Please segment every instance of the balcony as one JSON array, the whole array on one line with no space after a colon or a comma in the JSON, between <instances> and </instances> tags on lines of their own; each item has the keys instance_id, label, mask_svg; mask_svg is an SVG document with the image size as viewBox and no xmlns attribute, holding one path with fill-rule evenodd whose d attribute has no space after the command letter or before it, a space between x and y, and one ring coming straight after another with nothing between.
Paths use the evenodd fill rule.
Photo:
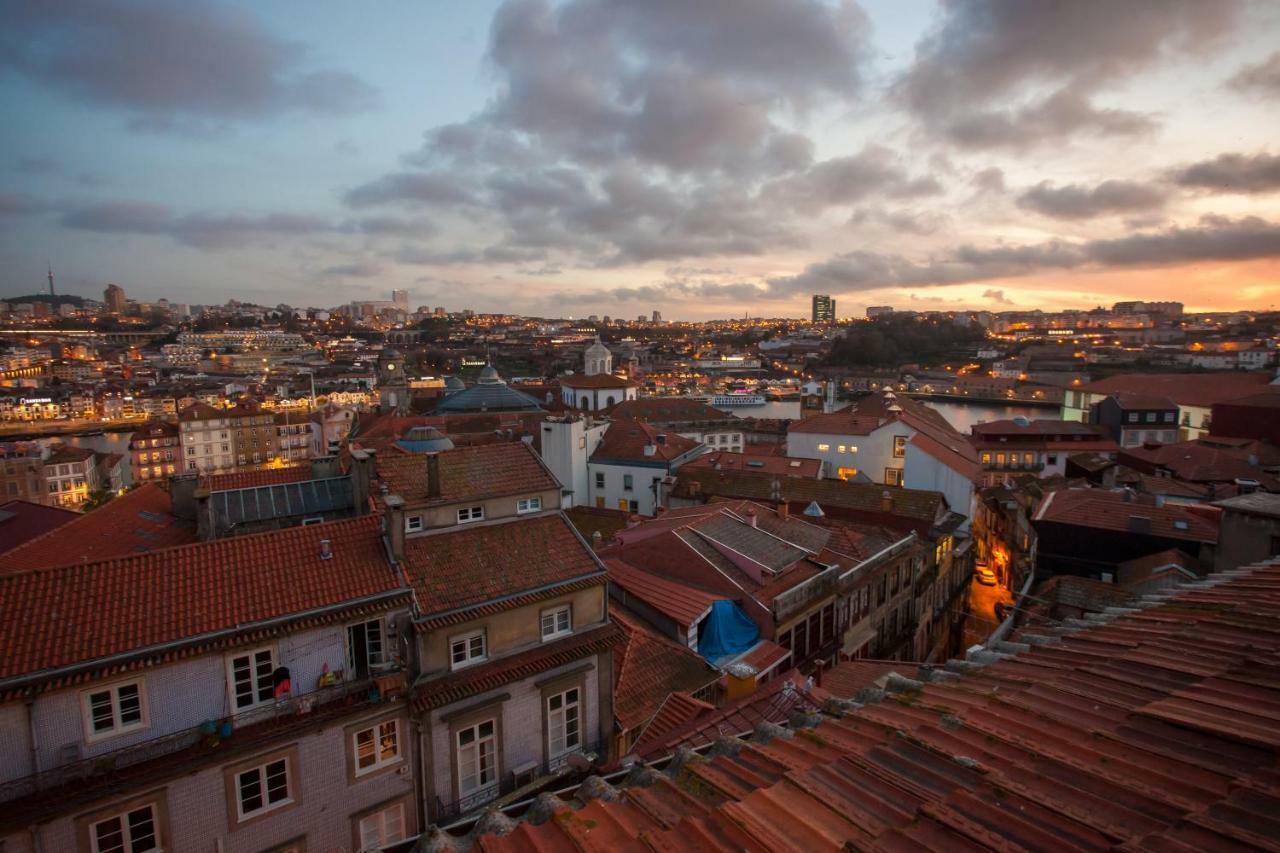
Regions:
<instances>
[{"instance_id":1,"label":"balcony","mask_svg":"<svg viewBox=\"0 0 1280 853\"><path fill-rule=\"evenodd\" d=\"M594 769L599 752L599 744L590 744L543 762L502 769L498 782L448 804L436 796L430 821L443 827L472 819L475 813L490 807L502 809L518 801L530 799L552 786L559 787L580 782Z\"/></svg>"},{"instance_id":2,"label":"balcony","mask_svg":"<svg viewBox=\"0 0 1280 853\"><path fill-rule=\"evenodd\" d=\"M105 753L67 763L0 785L0 804L24 798L55 793L65 786L73 786L77 795L93 789L96 783L109 787L116 786L126 777L148 778L154 770L150 763L164 760L193 765L211 756L225 757L228 751L279 735L294 725L331 715L357 703L381 700L373 678L336 684L304 694L296 695L217 721L212 721ZM377 680L385 685L386 675Z\"/></svg>"}]
</instances>

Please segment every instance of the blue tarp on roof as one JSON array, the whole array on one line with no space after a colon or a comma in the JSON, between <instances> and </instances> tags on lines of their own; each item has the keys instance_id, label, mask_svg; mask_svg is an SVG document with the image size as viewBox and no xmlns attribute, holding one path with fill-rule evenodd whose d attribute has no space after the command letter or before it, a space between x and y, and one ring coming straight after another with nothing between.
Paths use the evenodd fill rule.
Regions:
<instances>
[{"instance_id":1,"label":"blue tarp on roof","mask_svg":"<svg viewBox=\"0 0 1280 853\"><path fill-rule=\"evenodd\" d=\"M710 660L736 655L747 650L757 643L760 633L758 626L733 601L721 600L713 602L711 611L700 631L698 642L698 651L701 656Z\"/></svg>"}]
</instances>

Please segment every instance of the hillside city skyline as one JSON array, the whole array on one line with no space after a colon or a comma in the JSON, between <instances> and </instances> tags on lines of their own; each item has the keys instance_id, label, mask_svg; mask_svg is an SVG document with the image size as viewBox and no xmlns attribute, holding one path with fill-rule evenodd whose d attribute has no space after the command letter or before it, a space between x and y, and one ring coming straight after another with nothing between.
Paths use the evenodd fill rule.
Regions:
<instances>
[{"instance_id":1,"label":"hillside city skyline","mask_svg":"<svg viewBox=\"0 0 1280 853\"><path fill-rule=\"evenodd\" d=\"M1120 300L1177 299L1192 311L1266 309L1280 291L1278 100L1280 7L1242 2L1086 4L831 2L661 4L640 15L628 4L598 0L481 2L429 8L405 2L383 4L376 17L330 2L302 20L285 5L200 2L180 6L111 0L84 10L36 5L14 10L0 57L0 100L20 116L0 144L0 295L36 291L51 263L65 292L91 296L113 280L140 299L217 305L227 300L335 305L403 287L419 302L535 316L636 315L656 308L674 319L804 315L811 293L831 293L855 317L869 304L926 310L1081 309Z\"/></svg>"}]
</instances>

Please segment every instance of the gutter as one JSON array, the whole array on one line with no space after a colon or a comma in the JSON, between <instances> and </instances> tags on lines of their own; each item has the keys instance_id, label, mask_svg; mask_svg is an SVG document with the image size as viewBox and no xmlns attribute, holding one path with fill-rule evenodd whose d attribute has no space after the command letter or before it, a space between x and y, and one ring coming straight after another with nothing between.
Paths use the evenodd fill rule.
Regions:
<instances>
[{"instance_id":1,"label":"gutter","mask_svg":"<svg viewBox=\"0 0 1280 853\"><path fill-rule=\"evenodd\" d=\"M868 558L860 562L838 577L838 581L843 581L851 575L863 568L881 559L896 555L917 540L917 533L913 530L907 536L885 548Z\"/></svg>"},{"instance_id":2,"label":"gutter","mask_svg":"<svg viewBox=\"0 0 1280 853\"><path fill-rule=\"evenodd\" d=\"M581 575L576 577L522 590L498 597L486 599L480 602L451 609L424 614L413 621L420 623L433 620L489 606L516 598L548 591L587 579L606 576L608 572L602 568L600 571Z\"/></svg>"},{"instance_id":3,"label":"gutter","mask_svg":"<svg viewBox=\"0 0 1280 853\"><path fill-rule=\"evenodd\" d=\"M413 593L411 588L397 588L357 599L353 599L320 608L252 623L241 624L228 628L124 652L109 656L0 680L0 691L7 691L17 687L80 672L85 672L138 658L211 641L249 631L274 627L316 616L338 612L365 604L375 603Z\"/></svg>"}]
</instances>

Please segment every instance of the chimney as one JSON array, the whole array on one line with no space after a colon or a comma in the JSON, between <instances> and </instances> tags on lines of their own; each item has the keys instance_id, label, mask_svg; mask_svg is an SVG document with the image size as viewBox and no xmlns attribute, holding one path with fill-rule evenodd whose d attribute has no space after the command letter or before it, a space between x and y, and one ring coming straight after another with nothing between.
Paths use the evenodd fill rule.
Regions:
<instances>
[{"instance_id":1,"label":"chimney","mask_svg":"<svg viewBox=\"0 0 1280 853\"><path fill-rule=\"evenodd\" d=\"M216 532L209 490L205 488L197 488L193 495L198 541L212 541L216 536Z\"/></svg>"},{"instance_id":2,"label":"chimney","mask_svg":"<svg viewBox=\"0 0 1280 853\"><path fill-rule=\"evenodd\" d=\"M642 522L641 516L637 514L632 514L627 517L626 528L633 528L639 526Z\"/></svg>"},{"instance_id":3,"label":"chimney","mask_svg":"<svg viewBox=\"0 0 1280 853\"><path fill-rule=\"evenodd\" d=\"M441 485L439 453L432 453L427 455L427 494L428 498L437 498L441 496Z\"/></svg>"},{"instance_id":4,"label":"chimney","mask_svg":"<svg viewBox=\"0 0 1280 853\"><path fill-rule=\"evenodd\" d=\"M789 504L784 500L779 503L777 507L777 514L782 521L789 521Z\"/></svg>"},{"instance_id":5,"label":"chimney","mask_svg":"<svg viewBox=\"0 0 1280 853\"><path fill-rule=\"evenodd\" d=\"M402 498L397 495L388 495L383 498L384 510L384 532L389 545L393 561L398 563L403 561L405 552L405 531L404 502Z\"/></svg>"},{"instance_id":6,"label":"chimney","mask_svg":"<svg viewBox=\"0 0 1280 853\"><path fill-rule=\"evenodd\" d=\"M172 511L175 516L189 521L196 520L196 505L194 496L198 485L198 475L191 474L173 478L170 484L171 506Z\"/></svg>"},{"instance_id":7,"label":"chimney","mask_svg":"<svg viewBox=\"0 0 1280 853\"><path fill-rule=\"evenodd\" d=\"M592 550L599 551L603 543L603 538L600 530L596 530L592 532L591 540Z\"/></svg>"},{"instance_id":8,"label":"chimney","mask_svg":"<svg viewBox=\"0 0 1280 853\"><path fill-rule=\"evenodd\" d=\"M322 539L320 542L320 551L319 555L321 560L327 560L332 559L333 555L331 544L331 540L327 539Z\"/></svg>"},{"instance_id":9,"label":"chimney","mask_svg":"<svg viewBox=\"0 0 1280 853\"><path fill-rule=\"evenodd\" d=\"M888 490L883 490L881 497L881 511L887 513L892 513L894 508L894 501L892 493Z\"/></svg>"},{"instance_id":10,"label":"chimney","mask_svg":"<svg viewBox=\"0 0 1280 853\"><path fill-rule=\"evenodd\" d=\"M658 447L654 444L646 444L643 449L643 453L646 457L655 455Z\"/></svg>"},{"instance_id":11,"label":"chimney","mask_svg":"<svg viewBox=\"0 0 1280 853\"><path fill-rule=\"evenodd\" d=\"M748 522L752 528L758 528L758 517L754 508L748 508L745 514Z\"/></svg>"},{"instance_id":12,"label":"chimney","mask_svg":"<svg viewBox=\"0 0 1280 853\"><path fill-rule=\"evenodd\" d=\"M726 667L726 701L731 702L752 695L756 690L758 673L755 667L744 662L739 661Z\"/></svg>"},{"instance_id":13,"label":"chimney","mask_svg":"<svg viewBox=\"0 0 1280 853\"><path fill-rule=\"evenodd\" d=\"M667 437L665 433L660 433L656 435L655 440L657 445L665 445L667 442Z\"/></svg>"},{"instance_id":14,"label":"chimney","mask_svg":"<svg viewBox=\"0 0 1280 853\"><path fill-rule=\"evenodd\" d=\"M355 450L350 453L352 462L349 474L352 487L352 499L356 513L360 515L369 513L369 502L373 463L372 451L360 450Z\"/></svg>"}]
</instances>

